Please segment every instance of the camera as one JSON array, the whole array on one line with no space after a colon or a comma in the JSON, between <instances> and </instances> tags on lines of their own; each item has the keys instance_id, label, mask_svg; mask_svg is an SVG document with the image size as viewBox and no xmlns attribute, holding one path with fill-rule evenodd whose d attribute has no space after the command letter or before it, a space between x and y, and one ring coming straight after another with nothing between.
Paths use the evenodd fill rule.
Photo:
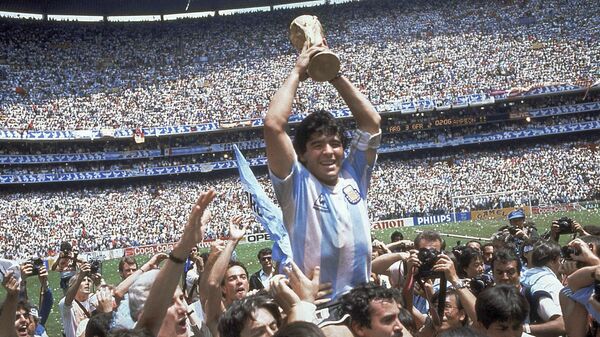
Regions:
<instances>
[{"instance_id":1,"label":"camera","mask_svg":"<svg viewBox=\"0 0 600 337\"><path fill-rule=\"evenodd\" d=\"M97 259L93 259L89 261L90 267L90 273L92 274L101 273L102 269L102 261L101 261Z\"/></svg>"},{"instance_id":2,"label":"camera","mask_svg":"<svg viewBox=\"0 0 600 337\"><path fill-rule=\"evenodd\" d=\"M469 283L469 287L472 292L476 296L481 292L487 288L493 286L494 282L490 276L486 274L482 274L471 279Z\"/></svg>"},{"instance_id":3,"label":"camera","mask_svg":"<svg viewBox=\"0 0 600 337\"><path fill-rule=\"evenodd\" d=\"M556 221L559 227L559 234L572 234L573 232L573 227L574 221L570 218L566 217L562 217Z\"/></svg>"},{"instance_id":4,"label":"camera","mask_svg":"<svg viewBox=\"0 0 600 337\"><path fill-rule=\"evenodd\" d=\"M30 263L32 266L32 271L31 275L39 275L40 273L40 269L44 264L42 259L40 258L33 258L35 259L31 259L27 262Z\"/></svg>"},{"instance_id":5,"label":"camera","mask_svg":"<svg viewBox=\"0 0 600 337\"><path fill-rule=\"evenodd\" d=\"M421 263L418 273L418 277L427 277L433 275L432 269L441 253L433 248L421 248L418 252L418 258Z\"/></svg>"},{"instance_id":6,"label":"camera","mask_svg":"<svg viewBox=\"0 0 600 337\"><path fill-rule=\"evenodd\" d=\"M69 242L63 241L60 245L60 251L66 254L72 251L72 246Z\"/></svg>"},{"instance_id":7,"label":"camera","mask_svg":"<svg viewBox=\"0 0 600 337\"><path fill-rule=\"evenodd\" d=\"M519 228L512 226L508 228L509 233L513 236L515 236L516 235L518 230L519 230Z\"/></svg>"},{"instance_id":8,"label":"camera","mask_svg":"<svg viewBox=\"0 0 600 337\"><path fill-rule=\"evenodd\" d=\"M569 260L571 260L573 255L579 255L581 252L582 251L578 248L567 246L563 246L565 247L561 247L561 255L564 259Z\"/></svg>"}]
</instances>

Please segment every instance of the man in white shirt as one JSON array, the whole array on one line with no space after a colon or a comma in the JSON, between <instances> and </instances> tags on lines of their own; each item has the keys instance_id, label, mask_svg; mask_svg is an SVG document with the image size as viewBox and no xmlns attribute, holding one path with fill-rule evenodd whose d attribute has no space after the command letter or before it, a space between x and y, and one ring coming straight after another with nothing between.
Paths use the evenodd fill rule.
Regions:
<instances>
[{"instance_id":1,"label":"man in white shirt","mask_svg":"<svg viewBox=\"0 0 600 337\"><path fill-rule=\"evenodd\" d=\"M89 319L97 304L95 296L91 294L92 284L92 280L90 276L90 267L89 263L83 263L79 272L69 281L69 285L65 297L60 300L59 305L64 331L66 337L77 337L78 326L83 322Z\"/></svg>"}]
</instances>

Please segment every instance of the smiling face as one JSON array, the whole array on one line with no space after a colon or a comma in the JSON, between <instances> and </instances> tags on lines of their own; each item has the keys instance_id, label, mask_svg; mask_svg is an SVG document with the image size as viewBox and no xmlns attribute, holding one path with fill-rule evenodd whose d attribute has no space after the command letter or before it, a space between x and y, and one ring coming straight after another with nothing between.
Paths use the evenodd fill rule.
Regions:
<instances>
[{"instance_id":1,"label":"smiling face","mask_svg":"<svg viewBox=\"0 0 600 337\"><path fill-rule=\"evenodd\" d=\"M244 269L238 265L234 265L227 270L222 288L226 304L228 305L232 303L233 301L241 299L246 295L249 290L249 285L247 275Z\"/></svg>"},{"instance_id":2,"label":"smiling face","mask_svg":"<svg viewBox=\"0 0 600 337\"><path fill-rule=\"evenodd\" d=\"M333 186L337 183L338 177L344 157L343 145L342 141L338 135L325 135L322 133L313 133L308 140L305 153L299 155L300 162L321 182L328 185Z\"/></svg>"}]
</instances>

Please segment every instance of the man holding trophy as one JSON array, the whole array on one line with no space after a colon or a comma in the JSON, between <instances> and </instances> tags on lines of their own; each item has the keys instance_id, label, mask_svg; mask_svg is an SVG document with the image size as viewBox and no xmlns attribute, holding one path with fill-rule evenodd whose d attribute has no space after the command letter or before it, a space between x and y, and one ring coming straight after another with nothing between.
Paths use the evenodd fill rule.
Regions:
<instances>
[{"instance_id":1,"label":"man holding trophy","mask_svg":"<svg viewBox=\"0 0 600 337\"><path fill-rule=\"evenodd\" d=\"M339 73L339 59L328 49L319 20L312 16L301 16L292 23L290 37L294 46L301 51L293 69L272 99L264 123L264 134L271 180L283 214L284 222L290 236L294 260L305 274L310 274L315 267L320 267L321 283L331 283L333 289L332 300L328 306L317 311L317 318L324 320L320 326L342 322L341 309L337 299L357 285L369 281L370 272L371 240L366 198L370 179L381 137L380 116L364 95L345 77ZM350 109L358 127L351 141L349 155L344 157L344 132L333 116L325 111L317 111L306 117L297 127L293 143L286 131L293 101L300 83L309 77L318 82L328 81L336 89Z\"/></svg>"}]
</instances>

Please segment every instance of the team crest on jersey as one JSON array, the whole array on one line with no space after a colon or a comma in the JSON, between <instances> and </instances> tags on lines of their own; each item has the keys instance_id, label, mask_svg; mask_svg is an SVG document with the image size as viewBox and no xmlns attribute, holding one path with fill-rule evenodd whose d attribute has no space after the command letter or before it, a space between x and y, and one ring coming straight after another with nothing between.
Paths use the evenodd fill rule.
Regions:
<instances>
[{"instance_id":1,"label":"team crest on jersey","mask_svg":"<svg viewBox=\"0 0 600 337\"><path fill-rule=\"evenodd\" d=\"M344 195L348 201L352 204L356 204L361 201L361 197L359 191L354 188L353 186L349 185L345 187L344 187L342 191L343 191Z\"/></svg>"},{"instance_id":2,"label":"team crest on jersey","mask_svg":"<svg viewBox=\"0 0 600 337\"><path fill-rule=\"evenodd\" d=\"M329 208L325 197L322 193L315 202L313 206L314 209L324 212L329 212Z\"/></svg>"}]
</instances>

